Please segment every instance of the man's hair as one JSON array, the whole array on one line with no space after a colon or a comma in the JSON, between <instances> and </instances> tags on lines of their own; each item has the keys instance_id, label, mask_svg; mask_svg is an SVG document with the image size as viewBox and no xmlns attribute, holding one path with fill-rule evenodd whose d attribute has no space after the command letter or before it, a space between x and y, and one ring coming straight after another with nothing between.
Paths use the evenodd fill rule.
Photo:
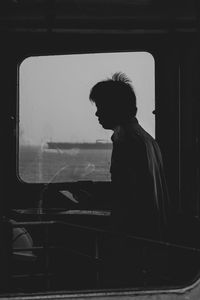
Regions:
<instances>
[{"instance_id":1,"label":"man's hair","mask_svg":"<svg viewBox=\"0 0 200 300\"><path fill-rule=\"evenodd\" d=\"M103 107L104 105L108 106L108 105L121 115L122 118L128 118L136 115L137 109L136 102L136 98L134 90L131 84L131 80L123 73L119 72L112 75L114 76L103 81L98 82L95 86L91 89L89 97L91 101L98 105Z\"/></svg>"}]
</instances>

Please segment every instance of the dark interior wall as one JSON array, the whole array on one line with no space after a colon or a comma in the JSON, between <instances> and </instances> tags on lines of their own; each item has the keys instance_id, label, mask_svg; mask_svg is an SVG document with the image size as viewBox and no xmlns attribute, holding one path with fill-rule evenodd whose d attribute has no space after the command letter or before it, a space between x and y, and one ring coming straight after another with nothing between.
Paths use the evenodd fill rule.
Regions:
<instances>
[{"instance_id":1,"label":"dark interior wall","mask_svg":"<svg viewBox=\"0 0 200 300\"><path fill-rule=\"evenodd\" d=\"M178 44L174 37L167 35L162 45L157 62L156 83L157 94L156 103L156 112L157 110L156 119L157 139L162 151L167 183L168 184L170 201L173 210L178 211L179 193L179 88L178 90L179 82L179 51Z\"/></svg>"},{"instance_id":2,"label":"dark interior wall","mask_svg":"<svg viewBox=\"0 0 200 300\"><path fill-rule=\"evenodd\" d=\"M200 183L199 174L199 158L200 154L199 149L199 120L200 116L199 103L200 96L199 77L200 74L199 69L199 51L198 38L193 43L188 44L190 46L184 45L181 60L180 70L181 82L180 108L181 114L180 126L181 126L180 144L181 144L180 154L181 168L181 176L180 180L181 188L182 210L199 217L199 187Z\"/></svg>"}]
</instances>

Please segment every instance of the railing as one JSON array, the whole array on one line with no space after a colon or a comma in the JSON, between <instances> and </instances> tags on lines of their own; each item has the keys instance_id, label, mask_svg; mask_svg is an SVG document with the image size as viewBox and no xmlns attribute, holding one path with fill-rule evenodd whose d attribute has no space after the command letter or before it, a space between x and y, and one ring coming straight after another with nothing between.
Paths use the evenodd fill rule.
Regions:
<instances>
[{"instance_id":1,"label":"railing","mask_svg":"<svg viewBox=\"0 0 200 300\"><path fill-rule=\"evenodd\" d=\"M18 270L11 269L10 279L15 292L16 286L20 286L19 282L21 279L21 291L29 286L23 286L23 280L26 279L26 282L29 283L36 279L40 279L40 285L32 287L32 292L35 289L48 291L54 289L59 289L59 284L54 285L52 279L58 275L58 270L51 268L50 263L52 259L52 253L64 259L69 255L85 262L87 266L92 266L93 274L95 278L91 287L86 284L85 288L92 288L97 289L106 287L105 281L101 274L102 270L105 266L106 254L102 249L104 245L104 239L108 240L112 239L117 247L116 252L122 253L121 257L116 255L117 258L128 261L132 264L131 258L134 261L140 260L139 269L137 272L137 278L134 279L136 283L139 276L141 279L139 285L146 286L152 281L152 276L158 275L162 278L166 277L166 273L162 268L164 264L165 268L168 262L161 261L167 258L172 259L174 253L178 253L174 256L178 257L180 252L183 257L183 261L189 254L192 258L200 255L200 249L194 247L182 246L167 242L133 236L125 234L114 233L110 231L72 224L61 221L33 221L29 222L18 222L12 223L12 228L24 228L28 231L40 230L42 243L39 245L33 245L30 247L12 247L12 267L18 260ZM84 240L87 235L87 242L92 242L92 252L90 247L84 252L85 244L81 249L77 247L74 248L66 242L70 235L76 239L76 234ZM26 272L20 273L20 263L22 266L24 261L33 266L39 260L39 266L38 270L31 268L27 268ZM131 250L138 249L137 257L131 257L130 253L126 255L124 250L128 250L128 246L121 252L123 244L129 245ZM55 233L62 233L57 244L51 238L51 229L55 229ZM113 260L117 265L110 265L116 269L112 272L112 276L116 276L115 271L120 273L120 260ZM173 285L170 281L171 272L168 278L163 281L165 285ZM158 259L158 264L162 262L162 266L153 267L153 261ZM79 283L78 281L75 288L79 289ZM63 284L62 289L69 288ZM89 276L86 269L85 276ZM74 286L69 285L72 290ZM164 256L159 259L159 255ZM133 251L133 256L136 254ZM137 264L136 269L139 268ZM164 274L157 274L160 272ZM64 277L66 274L62 274ZM62 235L64 232L65 236Z\"/></svg>"},{"instance_id":2,"label":"railing","mask_svg":"<svg viewBox=\"0 0 200 300\"><path fill-rule=\"evenodd\" d=\"M27 230L32 229L35 227L40 227L44 234L43 244L39 246L23 247L17 247L12 248L13 259L24 259L31 262L37 259L43 253L43 271L41 272L21 274L11 274L12 281L14 279L26 278L43 277L44 281L44 286L47 290L51 288L50 281L50 277L54 276L54 273L49 271L50 252L53 250L64 250L66 254L71 254L82 257L84 259L95 265L96 273L96 284L95 288L100 288L100 282L99 271L98 267L100 263L99 250L99 242L98 235L103 233L103 231L87 227L81 226L76 225L63 222L53 221L34 221L32 222L16 222L11 226L14 228L26 228ZM54 227L57 226L64 228L71 229L87 234L89 233L92 238L94 251L92 255L83 252L78 249L71 249L69 245L51 245L49 242L50 227ZM28 251L40 253L37 255L32 255L26 256ZM24 252L24 257L22 256Z\"/></svg>"}]
</instances>

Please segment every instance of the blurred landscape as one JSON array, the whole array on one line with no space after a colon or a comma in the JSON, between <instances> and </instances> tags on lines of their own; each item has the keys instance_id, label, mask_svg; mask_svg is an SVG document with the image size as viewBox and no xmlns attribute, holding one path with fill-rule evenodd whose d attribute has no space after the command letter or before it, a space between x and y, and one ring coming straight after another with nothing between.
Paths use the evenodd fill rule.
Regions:
<instances>
[{"instance_id":1,"label":"blurred landscape","mask_svg":"<svg viewBox=\"0 0 200 300\"><path fill-rule=\"evenodd\" d=\"M110 181L110 171L109 173L110 165L111 149L106 149L102 150L96 149L49 149L43 146L36 146L24 145L19 147L19 166L18 170L20 178L25 182L34 183L38 183L42 182L46 183L55 182L61 182L82 180L105 181Z\"/></svg>"}]
</instances>

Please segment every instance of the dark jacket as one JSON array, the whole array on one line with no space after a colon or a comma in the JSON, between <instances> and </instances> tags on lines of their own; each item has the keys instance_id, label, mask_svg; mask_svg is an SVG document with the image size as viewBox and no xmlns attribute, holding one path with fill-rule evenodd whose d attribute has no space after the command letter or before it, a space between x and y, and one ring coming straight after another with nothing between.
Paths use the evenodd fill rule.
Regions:
<instances>
[{"instance_id":1,"label":"dark jacket","mask_svg":"<svg viewBox=\"0 0 200 300\"><path fill-rule=\"evenodd\" d=\"M114 193L113 200L112 222L115 230L141 236L151 237L159 235L162 228L166 225L167 221L168 194L163 167L162 156L158 144L138 123L137 119L133 118L132 120L121 125L115 128L114 132L111 138L113 143L113 149L110 168L112 184Z\"/></svg>"}]
</instances>

